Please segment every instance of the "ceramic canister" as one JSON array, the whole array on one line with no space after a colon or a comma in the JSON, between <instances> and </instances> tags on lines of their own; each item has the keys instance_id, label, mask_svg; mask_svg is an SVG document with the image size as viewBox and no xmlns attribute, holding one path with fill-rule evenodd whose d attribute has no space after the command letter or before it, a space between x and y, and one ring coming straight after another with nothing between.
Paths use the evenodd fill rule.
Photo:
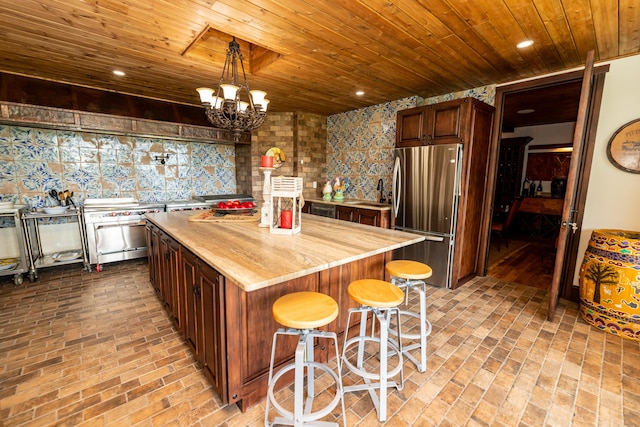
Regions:
<instances>
[{"instance_id":1,"label":"ceramic canister","mask_svg":"<svg viewBox=\"0 0 640 427\"><path fill-rule=\"evenodd\" d=\"M580 313L584 320L590 324L602 330L627 338L640 340L640 232L620 230L594 230L585 253L579 276L580 290Z\"/></svg>"}]
</instances>

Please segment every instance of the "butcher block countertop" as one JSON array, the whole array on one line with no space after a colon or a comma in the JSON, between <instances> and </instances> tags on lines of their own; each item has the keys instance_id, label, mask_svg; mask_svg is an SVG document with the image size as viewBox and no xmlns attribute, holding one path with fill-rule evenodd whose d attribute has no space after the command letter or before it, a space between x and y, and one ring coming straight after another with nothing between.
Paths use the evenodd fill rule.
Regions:
<instances>
[{"instance_id":1,"label":"butcher block countertop","mask_svg":"<svg viewBox=\"0 0 640 427\"><path fill-rule=\"evenodd\" d=\"M302 214L301 231L297 234L291 235L271 234L268 228L260 228L257 222L248 221L236 222L216 222L208 223L187 221L194 211L181 211L177 212L144 214L149 220L220 273L237 284L243 290L248 292L297 278L422 241L425 237L404 232L348 222L306 214Z\"/></svg>"}]
</instances>

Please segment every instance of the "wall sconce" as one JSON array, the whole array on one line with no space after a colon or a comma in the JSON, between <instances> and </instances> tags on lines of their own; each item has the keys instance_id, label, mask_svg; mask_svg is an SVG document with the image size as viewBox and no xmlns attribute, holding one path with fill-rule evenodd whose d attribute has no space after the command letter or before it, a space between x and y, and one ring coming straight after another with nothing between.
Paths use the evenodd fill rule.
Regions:
<instances>
[{"instance_id":1,"label":"wall sconce","mask_svg":"<svg viewBox=\"0 0 640 427\"><path fill-rule=\"evenodd\" d=\"M158 162L163 165L165 165L166 161L167 160L168 160L170 156L169 154L166 154L162 156L154 156L154 160L157 162Z\"/></svg>"}]
</instances>

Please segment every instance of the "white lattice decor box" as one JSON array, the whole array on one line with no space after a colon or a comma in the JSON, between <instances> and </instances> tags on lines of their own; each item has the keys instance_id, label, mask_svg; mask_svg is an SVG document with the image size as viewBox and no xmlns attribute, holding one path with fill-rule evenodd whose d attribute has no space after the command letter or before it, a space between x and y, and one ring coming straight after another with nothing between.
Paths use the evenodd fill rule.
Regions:
<instances>
[{"instance_id":1,"label":"white lattice decor box","mask_svg":"<svg viewBox=\"0 0 640 427\"><path fill-rule=\"evenodd\" d=\"M291 177L277 176L271 178L271 200L272 212L270 228L270 232L276 234L295 234L301 231L302 198L303 178L299 177Z\"/></svg>"}]
</instances>

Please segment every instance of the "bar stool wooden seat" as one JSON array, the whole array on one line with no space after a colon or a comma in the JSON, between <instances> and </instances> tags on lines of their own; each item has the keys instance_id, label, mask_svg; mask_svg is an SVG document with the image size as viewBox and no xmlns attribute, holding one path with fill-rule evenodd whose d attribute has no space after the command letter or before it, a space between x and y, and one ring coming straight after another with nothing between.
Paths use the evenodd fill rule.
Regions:
<instances>
[{"instance_id":1,"label":"bar stool wooden seat","mask_svg":"<svg viewBox=\"0 0 640 427\"><path fill-rule=\"evenodd\" d=\"M304 426L338 426L337 422L317 421L326 416L341 402L344 427L346 422L338 349L337 335L333 332L322 331L317 329L330 323L338 317L339 310L336 301L328 295L316 292L296 292L279 297L272 306L273 319L286 328L279 328L274 334L273 339L265 416L265 426L279 425ZM312 412L312 406L315 395L314 380L314 368L327 372L336 383L336 393L333 399L324 407ZM295 353L294 362L283 366L275 375L273 374L277 341L278 335L294 335L299 337ZM294 369L294 399L293 412L286 409L275 399L274 389L282 375ZM314 338L321 339L332 339L336 354L337 373L325 364L314 361ZM273 421L269 422L269 409L272 404L278 414ZM307 372L306 391L304 386L305 378L305 368Z\"/></svg>"},{"instance_id":2,"label":"bar stool wooden seat","mask_svg":"<svg viewBox=\"0 0 640 427\"><path fill-rule=\"evenodd\" d=\"M350 298L361 306L349 310L344 337L344 342L341 360L344 366L352 372L363 378L365 384L356 384L344 387L345 392L367 390L370 395L376 409L380 422L385 422L387 413L387 389L392 386L401 391L404 385L402 349L401 342L394 344L389 338L389 319L394 312L397 319L397 329L396 334L401 335L400 315L398 307L404 300L404 294L401 289L391 283L375 279L364 279L351 282L347 290ZM364 367L364 359L365 345L370 341L378 344L378 351L379 367L378 372L367 371ZM359 334L347 340L352 314L361 314ZM372 318L371 335L367 335L367 319L370 312L380 325L379 337L375 335L374 328L375 323ZM397 365L392 369L388 368L389 356L397 355L398 361ZM357 345L357 359L354 365L350 359L354 357L348 350ZM401 382L389 381L399 373Z\"/></svg>"},{"instance_id":3,"label":"bar stool wooden seat","mask_svg":"<svg viewBox=\"0 0 640 427\"><path fill-rule=\"evenodd\" d=\"M398 341L404 339L413 340L418 342L403 347L403 351L406 358L412 361L416 366L419 372L426 372L426 353L427 347L426 338L431 334L432 327L426 316L426 284L424 280L432 276L432 268L423 263L411 260L394 260L389 262L385 265L386 271L390 275L392 283L404 291L405 297L405 305L408 304L410 291L414 290L419 293L419 313L407 310L400 310L401 316L410 316L419 320L419 334L403 333ZM411 352L416 349L420 349L420 361Z\"/></svg>"}]
</instances>

